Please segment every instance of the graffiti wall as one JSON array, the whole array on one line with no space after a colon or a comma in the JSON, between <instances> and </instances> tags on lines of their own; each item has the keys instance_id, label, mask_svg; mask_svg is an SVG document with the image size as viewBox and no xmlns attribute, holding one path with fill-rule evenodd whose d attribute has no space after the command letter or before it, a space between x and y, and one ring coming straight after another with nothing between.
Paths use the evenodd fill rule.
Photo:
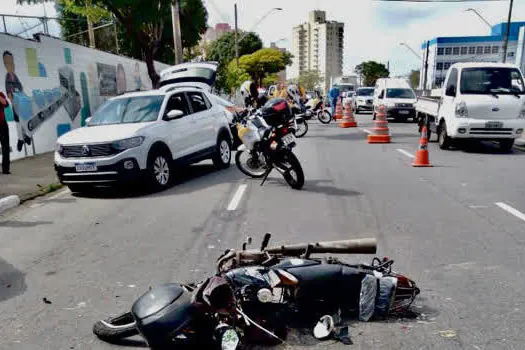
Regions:
<instances>
[{"instance_id":1,"label":"graffiti wall","mask_svg":"<svg viewBox=\"0 0 525 350\"><path fill-rule=\"evenodd\" d=\"M126 91L151 89L151 83L144 62L88 48L43 35L38 36L36 40L28 40L0 33L0 52L2 59L0 66L0 90L8 96L10 105L5 112L9 128L11 148L11 160L42 153L52 151L58 137L72 129L85 125L85 120L107 99ZM159 71L169 66L155 62L156 68Z\"/></svg>"}]
</instances>

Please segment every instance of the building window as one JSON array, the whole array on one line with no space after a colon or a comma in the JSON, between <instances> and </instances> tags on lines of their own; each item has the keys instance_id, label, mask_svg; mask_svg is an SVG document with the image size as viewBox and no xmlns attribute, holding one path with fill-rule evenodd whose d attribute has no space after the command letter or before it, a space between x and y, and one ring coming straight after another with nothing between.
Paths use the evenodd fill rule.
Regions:
<instances>
[{"instance_id":1,"label":"building window","mask_svg":"<svg viewBox=\"0 0 525 350\"><path fill-rule=\"evenodd\" d=\"M436 68L438 70L442 70L443 68L443 64L444 63L441 62L437 63Z\"/></svg>"},{"instance_id":2,"label":"building window","mask_svg":"<svg viewBox=\"0 0 525 350\"><path fill-rule=\"evenodd\" d=\"M507 57L514 57L514 52L509 52L507 55Z\"/></svg>"},{"instance_id":3,"label":"building window","mask_svg":"<svg viewBox=\"0 0 525 350\"><path fill-rule=\"evenodd\" d=\"M491 52L491 46L485 46L484 49L484 53L486 54L490 54Z\"/></svg>"},{"instance_id":4,"label":"building window","mask_svg":"<svg viewBox=\"0 0 525 350\"><path fill-rule=\"evenodd\" d=\"M447 70L450 68L451 64L451 62L445 62L444 65L444 69Z\"/></svg>"},{"instance_id":5,"label":"building window","mask_svg":"<svg viewBox=\"0 0 525 350\"><path fill-rule=\"evenodd\" d=\"M453 55L459 55L460 51L460 48L458 47L454 47L453 50Z\"/></svg>"},{"instance_id":6,"label":"building window","mask_svg":"<svg viewBox=\"0 0 525 350\"><path fill-rule=\"evenodd\" d=\"M472 46L468 48L468 53L471 54L471 55L476 53L476 47Z\"/></svg>"},{"instance_id":7,"label":"building window","mask_svg":"<svg viewBox=\"0 0 525 350\"><path fill-rule=\"evenodd\" d=\"M477 46L476 49L476 54L483 54L483 47L481 46Z\"/></svg>"},{"instance_id":8,"label":"building window","mask_svg":"<svg viewBox=\"0 0 525 350\"><path fill-rule=\"evenodd\" d=\"M461 47L461 55L467 55L468 49L467 47Z\"/></svg>"},{"instance_id":9,"label":"building window","mask_svg":"<svg viewBox=\"0 0 525 350\"><path fill-rule=\"evenodd\" d=\"M437 55L443 55L444 53L444 48L438 48L437 51Z\"/></svg>"},{"instance_id":10,"label":"building window","mask_svg":"<svg viewBox=\"0 0 525 350\"><path fill-rule=\"evenodd\" d=\"M448 47L449 48L445 48L445 55L451 55L452 51L452 48Z\"/></svg>"},{"instance_id":11,"label":"building window","mask_svg":"<svg viewBox=\"0 0 525 350\"><path fill-rule=\"evenodd\" d=\"M497 46L492 46L492 54L497 54L499 51L499 47Z\"/></svg>"}]
</instances>

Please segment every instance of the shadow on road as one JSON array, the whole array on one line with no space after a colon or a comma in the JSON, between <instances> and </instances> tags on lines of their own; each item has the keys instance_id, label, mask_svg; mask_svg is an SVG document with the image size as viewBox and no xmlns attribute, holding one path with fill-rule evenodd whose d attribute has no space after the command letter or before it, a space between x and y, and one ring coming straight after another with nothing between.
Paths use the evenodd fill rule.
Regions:
<instances>
[{"instance_id":1,"label":"shadow on road","mask_svg":"<svg viewBox=\"0 0 525 350\"><path fill-rule=\"evenodd\" d=\"M27 290L27 286L25 282L25 274L20 271L10 264L0 258L0 302L4 301L22 294Z\"/></svg>"},{"instance_id":2,"label":"shadow on road","mask_svg":"<svg viewBox=\"0 0 525 350\"><path fill-rule=\"evenodd\" d=\"M134 186L97 188L88 193L74 193L73 196L84 198L109 199L117 199L132 198L148 196L166 196L190 193L205 188L224 183L231 183L243 178L243 175L237 170L233 164L228 169L218 170L211 164L196 164L188 167L176 169L173 181L169 188L163 191L153 191L143 184L138 184Z\"/></svg>"},{"instance_id":3,"label":"shadow on road","mask_svg":"<svg viewBox=\"0 0 525 350\"><path fill-rule=\"evenodd\" d=\"M470 142L465 142L454 147L449 151L461 151L467 153L477 154L498 155L525 155L525 152L514 149L508 152L501 150L496 142L484 141L472 141Z\"/></svg>"},{"instance_id":4,"label":"shadow on road","mask_svg":"<svg viewBox=\"0 0 525 350\"><path fill-rule=\"evenodd\" d=\"M315 138L332 140L351 141L366 141L367 138L365 133L364 133L360 131L356 133L334 134L336 135L310 135L312 136L307 135L306 138Z\"/></svg>"},{"instance_id":5,"label":"shadow on road","mask_svg":"<svg viewBox=\"0 0 525 350\"><path fill-rule=\"evenodd\" d=\"M53 221L32 221L34 222L28 221L23 221L8 220L4 221L0 221L0 227L20 228L24 228L33 227L41 225L49 225L53 224Z\"/></svg>"},{"instance_id":6,"label":"shadow on road","mask_svg":"<svg viewBox=\"0 0 525 350\"><path fill-rule=\"evenodd\" d=\"M359 196L363 195L361 192L340 188L333 186L322 185L322 183L331 183L331 180L306 180L304 186L300 191L305 192L315 193L319 193L331 196ZM282 178L269 178L265 185L268 184L276 184L285 187L289 187L285 180L281 177Z\"/></svg>"}]
</instances>

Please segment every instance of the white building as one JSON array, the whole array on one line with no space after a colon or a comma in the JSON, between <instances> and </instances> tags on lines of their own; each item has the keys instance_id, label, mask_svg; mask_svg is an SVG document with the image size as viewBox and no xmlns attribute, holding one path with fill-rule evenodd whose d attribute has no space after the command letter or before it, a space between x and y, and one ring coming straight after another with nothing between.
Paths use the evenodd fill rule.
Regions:
<instances>
[{"instance_id":1,"label":"white building","mask_svg":"<svg viewBox=\"0 0 525 350\"><path fill-rule=\"evenodd\" d=\"M309 13L309 21L293 28L292 48L293 62L289 70L289 78L294 79L299 77L301 73L308 71L317 70L323 79L322 88L325 92L329 90L330 80L342 76L343 56L344 23L326 20L326 12L316 10Z\"/></svg>"},{"instance_id":2,"label":"white building","mask_svg":"<svg viewBox=\"0 0 525 350\"><path fill-rule=\"evenodd\" d=\"M501 23L492 27L491 36L449 37L438 37L428 41L428 65L427 80L425 89L429 89L441 87L449 68L453 63L462 62L501 62L503 57L503 47L504 37L506 30L506 23ZM521 67L522 71L525 69L525 50L524 48L525 22L512 22L510 28L507 53L507 62L516 64ZM424 83L424 64L427 51L427 42L422 44L421 51L422 60L419 87L422 90Z\"/></svg>"}]
</instances>

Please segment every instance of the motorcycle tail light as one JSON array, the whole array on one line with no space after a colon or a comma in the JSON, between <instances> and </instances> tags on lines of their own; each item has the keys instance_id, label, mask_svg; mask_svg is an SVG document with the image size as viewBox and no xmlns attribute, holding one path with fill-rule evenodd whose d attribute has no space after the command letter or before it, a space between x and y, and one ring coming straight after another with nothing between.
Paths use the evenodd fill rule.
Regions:
<instances>
[{"instance_id":1,"label":"motorcycle tail light","mask_svg":"<svg viewBox=\"0 0 525 350\"><path fill-rule=\"evenodd\" d=\"M270 148L275 151L277 149L278 145L279 144L275 141L272 141L270 145Z\"/></svg>"},{"instance_id":2,"label":"motorcycle tail light","mask_svg":"<svg viewBox=\"0 0 525 350\"><path fill-rule=\"evenodd\" d=\"M289 128L286 127L282 128L283 135L284 134L288 133L288 129Z\"/></svg>"}]
</instances>

